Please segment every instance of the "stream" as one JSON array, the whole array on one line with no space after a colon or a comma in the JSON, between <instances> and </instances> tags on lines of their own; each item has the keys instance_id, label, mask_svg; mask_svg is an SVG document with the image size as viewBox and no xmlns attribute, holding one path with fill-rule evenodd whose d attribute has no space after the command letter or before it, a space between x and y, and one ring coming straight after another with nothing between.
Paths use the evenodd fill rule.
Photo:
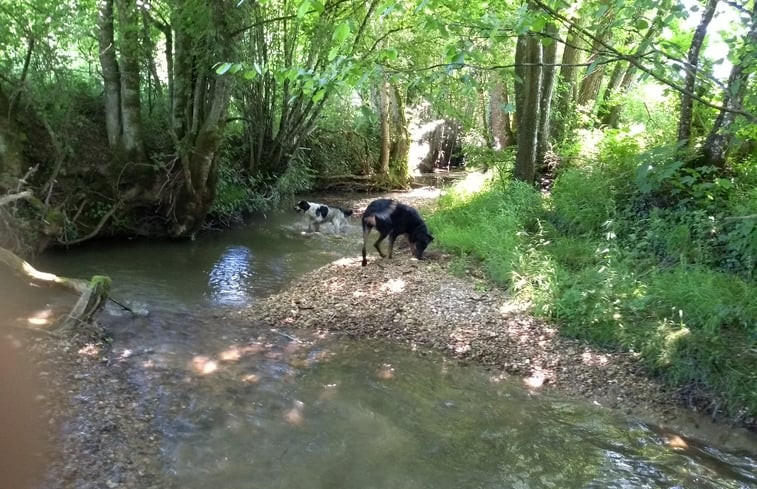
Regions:
<instances>
[{"instance_id":1,"label":"stream","mask_svg":"<svg viewBox=\"0 0 757 489\"><path fill-rule=\"evenodd\" d=\"M112 335L114 357L124 363L146 409L154 410L167 472L180 488L409 488L757 488L757 440L753 450L726 448L689 438L684 446L670 443L671 435L658 427L591 405L548 395L533 396L518 383L496 379L486 370L386 342L338 338L302 330L285 331L234 319L233 312L290 285L297 287L297 276L341 257L358 255L362 234L354 218L346 235L303 234L304 221L292 211L277 212L237 230L205 234L192 241L91 243L72 250L49 253L34 262L39 269L80 278L102 273L113 278L112 297L133 310L133 314L110 302L100 318ZM27 309L59 300L44 292L14 295L8 290L0 305Z\"/></svg>"}]
</instances>

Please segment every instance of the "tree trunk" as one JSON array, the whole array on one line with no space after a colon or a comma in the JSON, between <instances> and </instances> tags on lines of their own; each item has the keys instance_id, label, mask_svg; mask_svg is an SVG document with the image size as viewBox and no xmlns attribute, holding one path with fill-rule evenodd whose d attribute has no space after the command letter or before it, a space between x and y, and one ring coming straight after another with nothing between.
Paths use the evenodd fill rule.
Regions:
<instances>
[{"instance_id":1,"label":"tree trunk","mask_svg":"<svg viewBox=\"0 0 757 489\"><path fill-rule=\"evenodd\" d=\"M529 33L518 37L515 56L516 72L515 94L516 102L517 136L517 149L514 173L514 178L533 184L535 179L536 156L540 115L540 98L542 91L542 54L541 43L535 35Z\"/></svg>"},{"instance_id":2,"label":"tree trunk","mask_svg":"<svg viewBox=\"0 0 757 489\"><path fill-rule=\"evenodd\" d=\"M736 111L740 111L746 94L750 76L757 60L757 55L754 51L754 46L757 46L757 2L753 2L750 28L744 41L742 51L739 58L735 60L725 90L723 107L718 116L711 131L702 147L702 164L711 165L721 169L725 169L726 159L734 132L734 123L737 117Z\"/></svg>"},{"instance_id":3,"label":"tree trunk","mask_svg":"<svg viewBox=\"0 0 757 489\"><path fill-rule=\"evenodd\" d=\"M391 142L390 159L389 163L391 180L391 184L401 187L405 187L409 180L408 162L410 143L410 136L407 127L407 123L405 115L403 98L399 88L395 86L391 86L392 90L390 103L391 107Z\"/></svg>"},{"instance_id":4,"label":"tree trunk","mask_svg":"<svg viewBox=\"0 0 757 489\"><path fill-rule=\"evenodd\" d=\"M577 65L581 60L582 49L584 44L583 39L578 33L576 27L571 26L568 31L562 58L560 72L558 89L553 112L554 116L552 124L554 140L558 143L562 142L572 121L578 93L578 85L577 77L578 69ZM580 25L582 19L576 19L575 22Z\"/></svg>"},{"instance_id":5,"label":"tree trunk","mask_svg":"<svg viewBox=\"0 0 757 489\"><path fill-rule=\"evenodd\" d=\"M122 141L123 156L127 161L138 162L144 161L145 157L141 126L140 68L139 18L136 0L117 0L117 6L119 11L120 47L121 91Z\"/></svg>"},{"instance_id":6,"label":"tree trunk","mask_svg":"<svg viewBox=\"0 0 757 489\"><path fill-rule=\"evenodd\" d=\"M613 83L615 70L607 89L603 97L603 102L600 108L600 122L608 127L617 128L622 110L622 104L612 100L615 95L619 96L624 94L631 86L636 78L637 68L633 63L629 63L619 83ZM658 37L663 27L663 18L669 14L670 5L666 1L657 11L656 15L644 36L635 50L634 56L643 56L647 51L654 38Z\"/></svg>"},{"instance_id":7,"label":"tree trunk","mask_svg":"<svg viewBox=\"0 0 757 489\"><path fill-rule=\"evenodd\" d=\"M177 142L177 152L181 169L179 184L174 190L172 206L168 213L172 222L168 233L174 237L192 236L201 228L215 196L217 162L222 137L226 111L230 95L230 80L228 75L217 75L210 69L214 61L230 58L230 44L223 3L211 1L206 4L196 4L194 15L204 15L207 22L202 28L188 22L188 18L178 14L174 20L175 35L174 110L172 131Z\"/></svg>"},{"instance_id":8,"label":"tree trunk","mask_svg":"<svg viewBox=\"0 0 757 489\"><path fill-rule=\"evenodd\" d=\"M552 98L555 81L556 67L557 43L553 41L546 45L541 44L541 48L543 53L543 62L544 66L541 71L541 91L539 105L539 123L536 156L536 165L538 165L540 174L544 172L545 156L551 144L551 126L550 128ZM551 23L546 25L545 32L547 35L544 39L553 39L557 37L558 31L556 24Z\"/></svg>"},{"instance_id":9,"label":"tree trunk","mask_svg":"<svg viewBox=\"0 0 757 489\"><path fill-rule=\"evenodd\" d=\"M624 62L616 62L611 73L602 96L597 113L598 124L604 124L614 103L613 101L613 97L619 90L622 79L625 72L624 67Z\"/></svg>"},{"instance_id":10,"label":"tree trunk","mask_svg":"<svg viewBox=\"0 0 757 489\"><path fill-rule=\"evenodd\" d=\"M113 150L119 145L121 134L121 113L120 90L121 85L119 69L116 54L116 49L114 33L114 21L113 0L102 0L99 4L97 27L98 25L98 35L99 57L103 75L104 85L104 98L106 125L109 147Z\"/></svg>"},{"instance_id":11,"label":"tree trunk","mask_svg":"<svg viewBox=\"0 0 757 489\"><path fill-rule=\"evenodd\" d=\"M593 64L587 68L587 72L580 84L577 100L577 105L587 113L593 113L596 107L596 102L603 80L605 69L605 65ZM600 61L601 56L604 51L604 44L608 43L612 36L612 30L610 26L615 16L613 8L611 4L608 0L601 0L600 3L609 7L598 24L596 37L591 48L591 55L589 59L592 63Z\"/></svg>"},{"instance_id":12,"label":"tree trunk","mask_svg":"<svg viewBox=\"0 0 757 489\"><path fill-rule=\"evenodd\" d=\"M515 137L511 125L510 115L506 108L509 104L507 86L505 82L499 81L494 83L490 90L490 107L491 121L490 125L494 150L500 150L515 144Z\"/></svg>"},{"instance_id":13,"label":"tree trunk","mask_svg":"<svg viewBox=\"0 0 757 489\"><path fill-rule=\"evenodd\" d=\"M388 84L382 77L378 89L378 102L380 118L380 138L379 175L388 178L389 174L389 167L391 147L390 110L389 103Z\"/></svg>"},{"instance_id":14,"label":"tree trunk","mask_svg":"<svg viewBox=\"0 0 757 489\"><path fill-rule=\"evenodd\" d=\"M707 32L708 27L713 17L717 7L718 0L708 0L699 23L694 33L687 56L685 70L684 89L681 98L681 104L678 129L678 143L688 146L691 135L691 126L693 110L693 96L695 88L699 59L699 54Z\"/></svg>"}]
</instances>

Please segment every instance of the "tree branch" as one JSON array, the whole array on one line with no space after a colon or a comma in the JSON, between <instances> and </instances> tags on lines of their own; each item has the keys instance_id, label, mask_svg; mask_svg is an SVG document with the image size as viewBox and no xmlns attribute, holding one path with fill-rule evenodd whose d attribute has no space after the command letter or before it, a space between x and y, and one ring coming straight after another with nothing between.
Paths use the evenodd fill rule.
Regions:
<instances>
[{"instance_id":1,"label":"tree branch","mask_svg":"<svg viewBox=\"0 0 757 489\"><path fill-rule=\"evenodd\" d=\"M598 38L585 29L547 5L540 0L533 0L534 4L556 19L569 26L575 28L577 32L595 41L609 52L613 53L618 59L626 60L633 65L659 82L682 94L686 95L706 106L717 110L729 112L743 116L753 123L757 123L757 116L749 112L743 110L730 108L715 104L690 91L684 89L674 82L656 73L642 64L639 60L632 56L624 54L610 45L606 42Z\"/></svg>"}]
</instances>

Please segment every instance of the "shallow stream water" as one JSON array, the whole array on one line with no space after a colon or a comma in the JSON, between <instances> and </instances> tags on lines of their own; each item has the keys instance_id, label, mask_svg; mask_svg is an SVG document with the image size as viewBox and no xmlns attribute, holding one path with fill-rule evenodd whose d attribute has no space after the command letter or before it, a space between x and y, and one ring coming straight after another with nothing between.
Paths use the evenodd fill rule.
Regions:
<instances>
[{"instance_id":1,"label":"shallow stream water","mask_svg":"<svg viewBox=\"0 0 757 489\"><path fill-rule=\"evenodd\" d=\"M299 275L340 257L359 254L359 229L355 221L345 236L303 234L304 224L294 213L282 212L250 223L244 229L204 235L193 241L95 243L67 252L50 253L34 263L41 269L69 276L109 275L113 280L112 297L136 311L132 314L111 303L101 318L112 332L114 357L126 366L146 408L155 411L168 473L181 488L558 488L757 488L757 450L721 448L704 440L682 439L655 426L590 405L525 390L520 384L497 378L485 370L388 343L321 337L315 332L277 330L235 319L232 312L297 281ZM46 292L16 294L7 286L1 301L25 309L66 300Z\"/></svg>"}]
</instances>

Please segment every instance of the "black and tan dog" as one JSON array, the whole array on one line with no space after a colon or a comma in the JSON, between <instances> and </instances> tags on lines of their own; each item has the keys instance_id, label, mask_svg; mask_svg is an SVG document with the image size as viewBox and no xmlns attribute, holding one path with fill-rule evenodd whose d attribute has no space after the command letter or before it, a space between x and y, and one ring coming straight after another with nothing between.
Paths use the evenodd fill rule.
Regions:
<instances>
[{"instance_id":1,"label":"black and tan dog","mask_svg":"<svg viewBox=\"0 0 757 489\"><path fill-rule=\"evenodd\" d=\"M418 211L414 208L391 199L378 199L369 204L362 217L363 240L362 255L362 266L367 266L366 249L366 242L368 234L375 228L379 233L379 239L373 244L382 257L392 257L393 244L399 235L407 234L413 256L420 260L425 250L433 238ZM380 248L380 244L388 236L389 242L388 255L384 254Z\"/></svg>"},{"instance_id":2,"label":"black and tan dog","mask_svg":"<svg viewBox=\"0 0 757 489\"><path fill-rule=\"evenodd\" d=\"M323 204L300 200L294 207L297 212L306 214L308 221L308 232L318 232L321 224L328 223L332 224L336 232L340 232L342 228L347 222L346 218L352 215L353 211Z\"/></svg>"}]
</instances>

